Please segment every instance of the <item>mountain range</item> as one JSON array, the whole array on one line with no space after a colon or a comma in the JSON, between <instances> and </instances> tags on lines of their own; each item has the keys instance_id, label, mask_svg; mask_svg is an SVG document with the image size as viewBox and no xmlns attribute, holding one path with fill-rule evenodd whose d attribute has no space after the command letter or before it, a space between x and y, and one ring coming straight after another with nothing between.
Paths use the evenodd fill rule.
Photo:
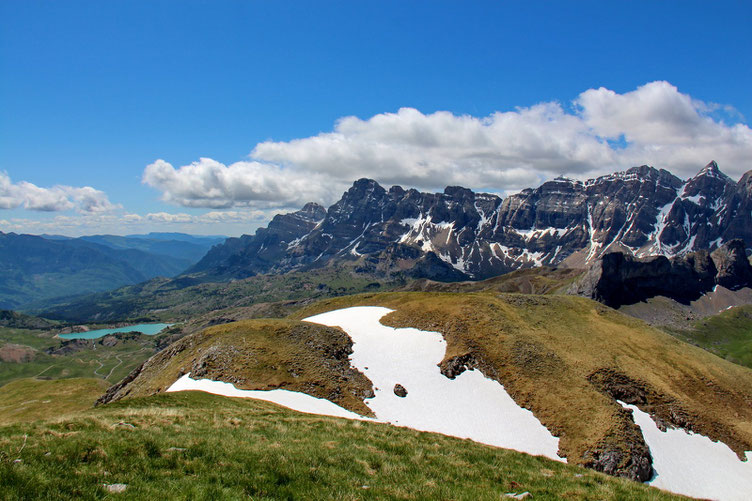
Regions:
<instances>
[{"instance_id":1,"label":"mountain range","mask_svg":"<svg viewBox=\"0 0 752 501\"><path fill-rule=\"evenodd\" d=\"M646 166L582 182L561 178L505 198L452 186L437 194L383 186L361 178L329 209L310 202L299 211L275 216L267 227L211 247L199 261L174 278L156 278L110 291L38 302L45 320L0 310L1 355L18 365L4 367L8 379L22 374L64 377L74 370L116 383L103 396L101 384L82 393L83 411L100 391L99 407L86 416L108 416L102 435L81 434L103 450L123 431L131 435L143 421L137 406L159 402L180 407L175 416L197 408L196 394L175 401L171 395L179 381L196 383L181 389L236 392L275 392L325 400L347 412L391 422L378 402L390 400L394 412L420 408L415 422L438 415L421 407L427 394L455 416L479 412L482 397L468 404L450 400L447 386L469 380L502 388L515 407L530 414L558 442L551 452L568 463L694 496L727 499L748 498L750 465L752 403L749 342L752 269L748 256L751 171L738 182L728 179L713 161L688 181ZM4 265L50 281L63 272L68 285L87 276L113 280L113 272L144 269L164 238L92 236L73 240L2 234L0 244L17 250ZM70 346L51 336L71 323L129 322L165 321L174 325L153 339L110 339L90 348L83 342ZM390 327L440 337L429 344L363 348L361 333L369 338L390 335ZM216 436L216 419L207 431L188 428L137 457L165 457L201 437ZM673 438L691 437L723 450L723 459L683 443L678 451ZM247 415L225 423L253 433L264 433L259 421ZM15 399L39 381L24 380L6 385ZM364 310L380 309L378 326L364 327ZM401 358L415 363L384 377L377 363L392 370ZM42 479L45 466L26 454L22 459ZM352 327L340 320L321 321L321 314L353 318ZM330 438L349 424L322 426ZM550 464L532 469L558 479ZM534 497L560 497L561 492L539 490ZM514 434L529 445L535 441L516 427ZM110 451L101 460L137 455ZM140 258L137 264L115 258L123 253ZM226 440L214 450L225 451L238 441ZM168 239L177 250L191 239ZM444 433L443 428L421 428L403 421L396 424ZM217 400L214 409L238 404ZM491 423L501 415L495 410L486 415ZM515 489L527 480L515 473ZM130 413L111 419L112 409ZM175 264L182 257L161 255ZM366 366L361 354L375 357ZM433 372L430 385L420 378Z\"/></svg>"},{"instance_id":2,"label":"mountain range","mask_svg":"<svg viewBox=\"0 0 752 501\"><path fill-rule=\"evenodd\" d=\"M194 237L181 239L165 237L96 235L77 238L59 237L48 237L0 232L0 308L16 309L35 301L112 289L125 285L139 283L158 276L171 277L180 273L201 258L210 247L224 239Z\"/></svg>"},{"instance_id":3,"label":"mountain range","mask_svg":"<svg viewBox=\"0 0 752 501\"><path fill-rule=\"evenodd\" d=\"M327 209L315 203L308 203L299 211L275 216L267 227L216 246L185 273L208 282L320 267L335 262L352 262L359 271L386 274L402 272L410 276L445 280L484 279L518 269L544 265L582 267L612 250L639 257L653 255L676 256L703 249L711 251L735 237L752 243L752 170L736 182L721 172L714 160L686 181L665 170L644 165L586 181L558 178L506 198L455 186L447 187L443 193L427 193L395 186L385 189L372 179L358 179L340 200Z\"/></svg>"}]
</instances>

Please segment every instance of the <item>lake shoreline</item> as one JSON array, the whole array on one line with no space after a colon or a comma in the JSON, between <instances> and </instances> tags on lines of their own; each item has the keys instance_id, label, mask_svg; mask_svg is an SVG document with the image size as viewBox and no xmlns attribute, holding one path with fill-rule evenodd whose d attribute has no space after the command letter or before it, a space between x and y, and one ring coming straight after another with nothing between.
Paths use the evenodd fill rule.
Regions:
<instances>
[{"instance_id":1,"label":"lake shoreline","mask_svg":"<svg viewBox=\"0 0 752 501\"><path fill-rule=\"evenodd\" d=\"M66 340L85 339L98 339L105 336L115 334L134 332L145 335L156 335L174 324L160 323L154 323L152 324L137 324L111 328L107 328L61 334L56 334L55 337Z\"/></svg>"}]
</instances>

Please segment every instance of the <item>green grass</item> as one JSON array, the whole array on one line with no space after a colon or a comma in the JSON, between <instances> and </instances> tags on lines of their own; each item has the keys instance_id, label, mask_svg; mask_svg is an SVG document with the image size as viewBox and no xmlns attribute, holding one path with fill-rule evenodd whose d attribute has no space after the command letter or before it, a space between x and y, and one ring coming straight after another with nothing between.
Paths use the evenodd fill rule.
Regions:
<instances>
[{"instance_id":1,"label":"green grass","mask_svg":"<svg viewBox=\"0 0 752 501\"><path fill-rule=\"evenodd\" d=\"M732 308L717 315L696 322L692 329L667 329L673 334L685 341L707 350L727 360L747 367L752 369L752 305L746 305Z\"/></svg>"},{"instance_id":2,"label":"green grass","mask_svg":"<svg viewBox=\"0 0 752 501\"><path fill-rule=\"evenodd\" d=\"M291 300L304 300L346 295L371 290L386 290L405 284L401 281L386 282L370 275L357 273L346 267L329 267L303 272L293 272L281 275L260 275L227 283L194 283L198 280L187 277L173 279L155 279L141 284L123 287L113 291L94 294L61 302L41 303L31 306L30 310L43 313L51 318L75 322L108 322L126 320L149 320L170 321L183 320L216 310Z\"/></svg>"},{"instance_id":3,"label":"green grass","mask_svg":"<svg viewBox=\"0 0 752 501\"><path fill-rule=\"evenodd\" d=\"M32 359L24 362L0 361L0 387L9 382L18 379L38 377L48 379L73 378L102 378L113 384L124 377L154 353L157 340L156 336L139 336L134 339L123 340L113 347L104 346L94 339L91 348L86 348L66 355L48 355L43 350L60 347L62 341L56 338L48 331L0 328L0 350L9 344L31 347L35 351Z\"/></svg>"},{"instance_id":4,"label":"green grass","mask_svg":"<svg viewBox=\"0 0 752 501\"><path fill-rule=\"evenodd\" d=\"M51 380L20 379L0 387L0 425L21 422L27 422L44 419L54 416L58 417L71 413L91 408L96 400L109 386L104 380L88 378L75 378L71 379Z\"/></svg>"},{"instance_id":5,"label":"green grass","mask_svg":"<svg viewBox=\"0 0 752 501\"><path fill-rule=\"evenodd\" d=\"M270 499L443 499L498 500L504 493L529 491L535 499L680 499L651 487L542 458L485 446L473 442L386 425L300 414L269 403L190 392L123 401L59 420L0 427L0 483L4 499ZM116 495L106 493L104 484L127 483L126 492Z\"/></svg>"},{"instance_id":6,"label":"green grass","mask_svg":"<svg viewBox=\"0 0 752 501\"><path fill-rule=\"evenodd\" d=\"M629 382L629 390L643 395L640 405L643 410L669 422L690 426L693 431L722 441L738 453L752 449L752 373L749 369L733 364L596 302L577 296L488 293L398 293L368 294L323 300L295 313L296 318L356 305L384 306L396 310L381 321L387 325L442 332L447 344L444 363L460 356L472 356L477 362L476 366L488 377L501 383L517 404L529 409L560 441L560 450L570 463L590 464L592 453L615 448L624 452L623 457L630 458L631 445L638 439L631 417L593 376L597 374L615 374Z\"/></svg>"},{"instance_id":7,"label":"green grass","mask_svg":"<svg viewBox=\"0 0 752 501\"><path fill-rule=\"evenodd\" d=\"M266 390L279 388L306 393L315 397L327 399L340 406L363 415L371 415L371 411L362 400L372 395L372 384L363 374L351 367L348 356L351 352L352 340L341 329L284 319L254 319L214 326L183 338L157 354L143 366L138 376L121 391L111 394L112 399L142 397L165 391L184 373L190 372L192 377L232 382L237 388L249 390Z\"/></svg>"},{"instance_id":8,"label":"green grass","mask_svg":"<svg viewBox=\"0 0 752 501\"><path fill-rule=\"evenodd\" d=\"M57 344L54 339L54 334L47 330L40 330L0 327L0 345L6 343L10 343L28 346L38 350L44 349Z\"/></svg>"}]
</instances>

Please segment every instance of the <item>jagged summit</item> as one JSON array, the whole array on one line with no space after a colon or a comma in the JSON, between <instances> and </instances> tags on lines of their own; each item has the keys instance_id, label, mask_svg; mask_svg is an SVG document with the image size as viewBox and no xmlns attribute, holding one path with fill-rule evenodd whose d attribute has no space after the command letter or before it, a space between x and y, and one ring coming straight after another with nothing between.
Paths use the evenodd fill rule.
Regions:
<instances>
[{"instance_id":1,"label":"jagged summit","mask_svg":"<svg viewBox=\"0 0 752 501\"><path fill-rule=\"evenodd\" d=\"M718 165L714 159L698 172L695 178L702 176L718 177L731 180L730 178L723 173L720 169Z\"/></svg>"},{"instance_id":2,"label":"jagged summit","mask_svg":"<svg viewBox=\"0 0 752 501\"><path fill-rule=\"evenodd\" d=\"M306 204L301 211L276 216L267 228L257 230L255 235L231 239L213 250L188 273L232 278L323 265L340 260L354 261L356 266L366 271L389 273L399 271L421 276L451 279L484 278L521 268L544 265L581 266L610 251L618 250L639 257L654 255L679 256L698 250L713 250L736 237L752 243L752 170L737 183L724 174L713 160L686 182L666 170L644 165L583 182L557 178L503 199L495 194L480 194L459 186L447 186L442 193L425 193L395 185L386 190L374 179L360 178L328 210L316 204Z\"/></svg>"}]
</instances>

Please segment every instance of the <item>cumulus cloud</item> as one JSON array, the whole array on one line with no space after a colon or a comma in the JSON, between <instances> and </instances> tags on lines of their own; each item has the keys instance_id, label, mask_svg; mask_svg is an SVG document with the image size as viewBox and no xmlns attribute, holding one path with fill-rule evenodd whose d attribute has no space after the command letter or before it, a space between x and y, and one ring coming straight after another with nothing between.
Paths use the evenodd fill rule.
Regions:
<instances>
[{"instance_id":1,"label":"cumulus cloud","mask_svg":"<svg viewBox=\"0 0 752 501\"><path fill-rule=\"evenodd\" d=\"M496 190L521 187L537 184L541 177L560 171L565 158L567 170L574 172L586 171L592 160L602 163L611 161L609 148L591 135L582 120L566 113L558 103L545 103L511 112L498 112L487 118L454 115L445 111L426 115L412 108L402 108L398 112L377 115L367 120L349 117L339 120L333 132L287 142L265 142L256 146L251 155L256 159L352 179L359 177L376 177L384 182L432 188L455 184Z\"/></svg>"},{"instance_id":2,"label":"cumulus cloud","mask_svg":"<svg viewBox=\"0 0 752 501\"><path fill-rule=\"evenodd\" d=\"M669 169L681 177L690 177L713 158L734 178L752 167L752 130L744 123L727 123L715 117L713 111L730 108L694 99L666 81L656 81L622 94L605 88L585 90L567 106L555 101L479 117L441 112L426 114L411 108L403 108L394 113L382 113L365 120L355 117L340 118L333 131L284 142L267 141L255 145L248 160L227 166L207 158L177 169L161 159L146 167L143 182L163 192L163 200L187 207L292 206L308 201L333 202L354 179L370 176L385 185L395 184L426 189L440 189L453 184L502 193L533 186L560 174L583 179L643 164Z\"/></svg>"},{"instance_id":3,"label":"cumulus cloud","mask_svg":"<svg viewBox=\"0 0 752 501\"><path fill-rule=\"evenodd\" d=\"M198 161L176 169L169 163L160 159L147 166L143 174L143 182L163 192L163 200L187 207L222 208L252 205L270 207L282 207L321 197L327 180L318 173L313 172L305 176L298 170L257 162L238 162L228 166L207 158L202 158Z\"/></svg>"},{"instance_id":4,"label":"cumulus cloud","mask_svg":"<svg viewBox=\"0 0 752 501\"><path fill-rule=\"evenodd\" d=\"M11 209L22 207L28 210L50 212L69 210L75 208L82 214L91 213L100 213L109 212L121 207L118 205L112 204L105 193L90 187L55 186L51 188L44 188L25 181L13 183L7 173L0 172L0 209Z\"/></svg>"}]
</instances>

